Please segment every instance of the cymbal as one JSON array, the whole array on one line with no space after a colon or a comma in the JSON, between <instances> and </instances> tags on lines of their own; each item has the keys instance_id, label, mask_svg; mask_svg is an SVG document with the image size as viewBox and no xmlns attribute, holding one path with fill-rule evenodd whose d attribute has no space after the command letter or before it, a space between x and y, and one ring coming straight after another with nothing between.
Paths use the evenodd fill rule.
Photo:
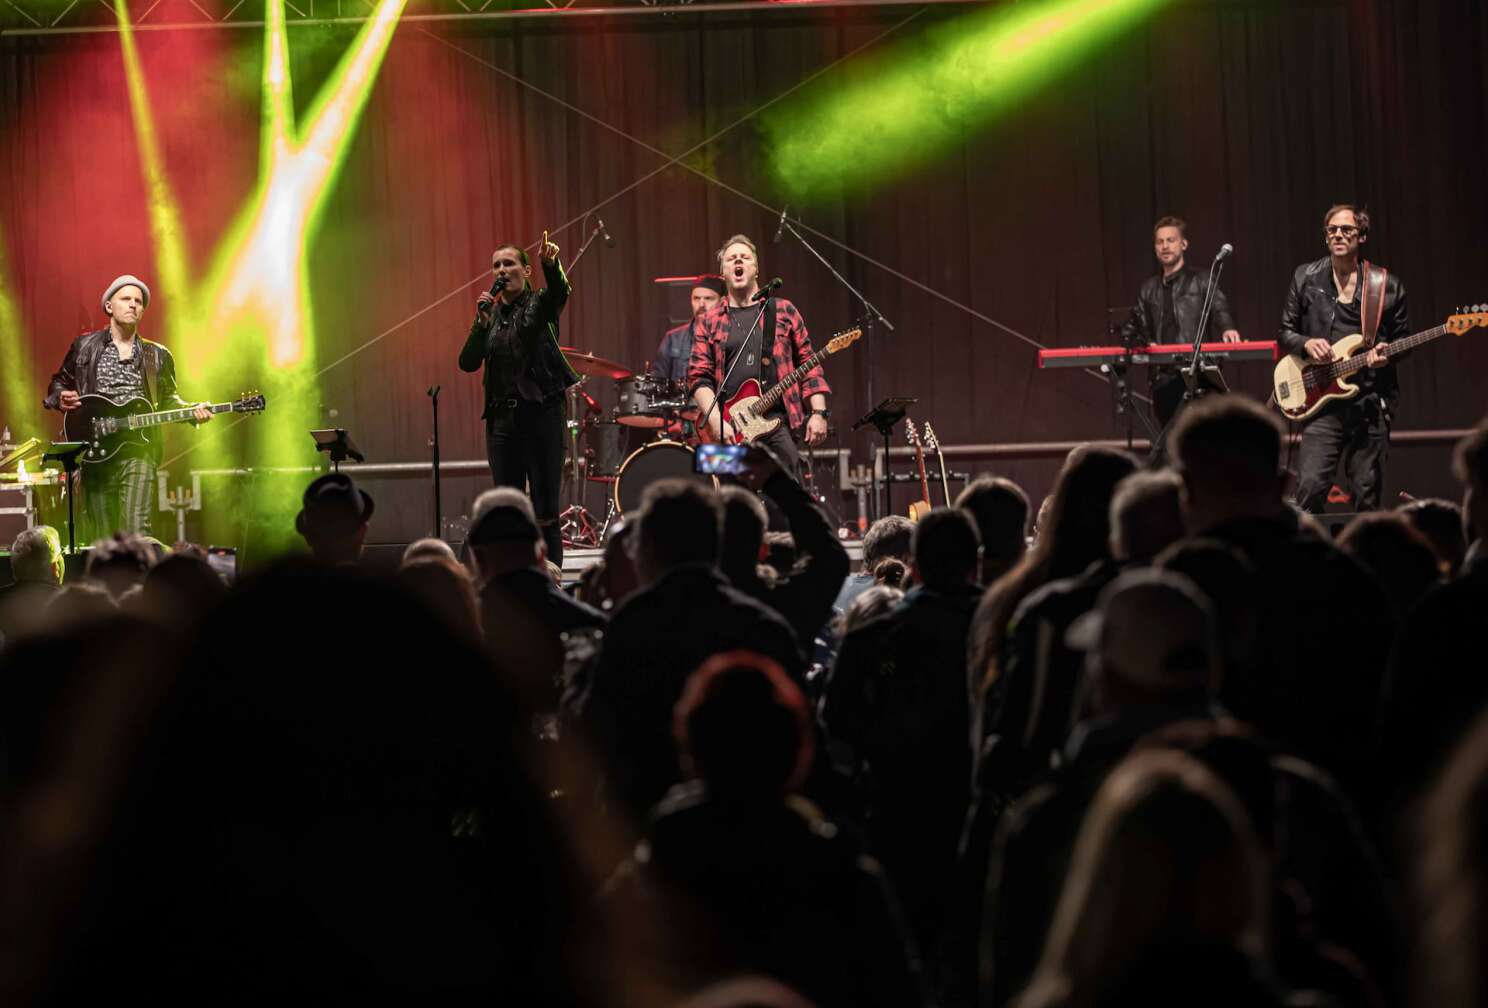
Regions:
<instances>
[{"instance_id":1,"label":"cymbal","mask_svg":"<svg viewBox=\"0 0 1488 1008\"><path fill-rule=\"evenodd\" d=\"M621 380L632 377L634 372L618 363L571 347L559 347L572 367L579 373L591 376Z\"/></svg>"}]
</instances>

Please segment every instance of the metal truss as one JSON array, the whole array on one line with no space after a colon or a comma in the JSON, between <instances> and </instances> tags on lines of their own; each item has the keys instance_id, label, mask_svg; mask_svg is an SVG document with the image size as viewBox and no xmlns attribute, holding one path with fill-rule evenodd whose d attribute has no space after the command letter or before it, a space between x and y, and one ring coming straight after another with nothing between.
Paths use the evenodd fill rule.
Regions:
<instances>
[{"instance_id":1,"label":"metal truss","mask_svg":"<svg viewBox=\"0 0 1488 1008\"><path fill-rule=\"evenodd\" d=\"M541 18L654 16L681 13L796 11L824 8L927 6L972 3L978 0L410 0L402 19L408 22L476 22ZM0 35L7 36L117 32L116 0L0 0ZM136 31L184 29L263 27L263 0L137 0L129 8ZM284 0L287 26L355 24L365 19L374 8L370 0Z\"/></svg>"}]
</instances>

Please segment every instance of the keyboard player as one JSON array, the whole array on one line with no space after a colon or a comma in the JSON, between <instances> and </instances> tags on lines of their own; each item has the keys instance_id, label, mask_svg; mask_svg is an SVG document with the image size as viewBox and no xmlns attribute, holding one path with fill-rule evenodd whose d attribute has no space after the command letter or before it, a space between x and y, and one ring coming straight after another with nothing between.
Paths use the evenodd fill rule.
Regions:
<instances>
[{"instance_id":1,"label":"keyboard player","mask_svg":"<svg viewBox=\"0 0 1488 1008\"><path fill-rule=\"evenodd\" d=\"M1129 317L1122 327L1122 337L1127 346L1154 344L1189 344L1193 342L1208 285L1207 273L1186 266L1185 253L1188 247L1185 221L1175 216L1164 216L1155 223L1153 230L1154 254L1162 271L1143 282ZM1177 364L1149 367L1150 393L1159 427L1167 428L1182 401L1184 383ZM1235 325L1224 292L1215 289L1205 342L1240 342L1241 336Z\"/></svg>"}]
</instances>

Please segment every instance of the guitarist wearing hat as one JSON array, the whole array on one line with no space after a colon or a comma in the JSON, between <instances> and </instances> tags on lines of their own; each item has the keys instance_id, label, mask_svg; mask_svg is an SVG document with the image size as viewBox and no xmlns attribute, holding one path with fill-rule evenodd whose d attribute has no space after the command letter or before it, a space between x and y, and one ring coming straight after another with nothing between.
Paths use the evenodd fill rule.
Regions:
<instances>
[{"instance_id":1,"label":"guitarist wearing hat","mask_svg":"<svg viewBox=\"0 0 1488 1008\"><path fill-rule=\"evenodd\" d=\"M1308 513L1321 513L1339 465L1355 511L1377 510L1380 504L1391 419L1399 395L1396 368L1383 351L1390 341L1409 335L1406 293L1400 278L1387 270L1360 257L1360 247L1369 241L1370 219L1367 212L1348 203L1330 207L1323 221L1328 257L1297 267L1287 295L1278 340L1284 350L1321 364L1335 359L1333 345L1351 334L1363 334L1368 366L1359 376L1359 395L1349 400L1332 402L1303 424L1296 501Z\"/></svg>"},{"instance_id":2,"label":"guitarist wearing hat","mask_svg":"<svg viewBox=\"0 0 1488 1008\"><path fill-rule=\"evenodd\" d=\"M155 409L186 409L191 407L177 392L173 358L167 348L138 334L140 321L151 297L147 284L128 273L113 280L100 299L109 320L108 327L82 335L73 341L58 371L52 377L43 406L66 413L81 408L83 395L101 395L120 402L139 397L149 401ZM129 444L105 462L85 467L79 483L83 507L94 537L105 537L118 530L150 535L157 470L163 443L157 438L146 444ZM213 416L206 404L197 404L191 418L193 423L206 423Z\"/></svg>"}]
</instances>

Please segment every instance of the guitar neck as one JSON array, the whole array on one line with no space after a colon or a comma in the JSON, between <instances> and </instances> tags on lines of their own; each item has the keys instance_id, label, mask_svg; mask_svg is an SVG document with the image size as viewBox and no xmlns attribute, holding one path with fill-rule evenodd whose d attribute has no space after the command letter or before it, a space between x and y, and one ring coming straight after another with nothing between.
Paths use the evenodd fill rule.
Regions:
<instances>
[{"instance_id":1,"label":"guitar neck","mask_svg":"<svg viewBox=\"0 0 1488 1008\"><path fill-rule=\"evenodd\" d=\"M195 406L177 409L132 415L126 418L128 429L137 429L177 422L191 418L195 414ZM214 414L233 411L234 402L207 404L206 408Z\"/></svg>"},{"instance_id":2,"label":"guitar neck","mask_svg":"<svg viewBox=\"0 0 1488 1008\"><path fill-rule=\"evenodd\" d=\"M1404 353L1444 335L1449 329L1443 324L1386 344L1381 352L1388 358ZM1366 356L1357 353L1346 360L1334 362L1330 367L1330 376L1335 377L1344 377L1366 366Z\"/></svg>"},{"instance_id":3,"label":"guitar neck","mask_svg":"<svg viewBox=\"0 0 1488 1008\"><path fill-rule=\"evenodd\" d=\"M925 467L923 450L922 445L917 442L915 446L918 471L922 492L922 498L928 505L930 498L928 484L927 472Z\"/></svg>"},{"instance_id":4,"label":"guitar neck","mask_svg":"<svg viewBox=\"0 0 1488 1008\"><path fill-rule=\"evenodd\" d=\"M829 348L824 348L813 354L802 364L787 375L761 397L758 413L763 414L773 408L783 396L786 389L795 384L832 352Z\"/></svg>"}]
</instances>

